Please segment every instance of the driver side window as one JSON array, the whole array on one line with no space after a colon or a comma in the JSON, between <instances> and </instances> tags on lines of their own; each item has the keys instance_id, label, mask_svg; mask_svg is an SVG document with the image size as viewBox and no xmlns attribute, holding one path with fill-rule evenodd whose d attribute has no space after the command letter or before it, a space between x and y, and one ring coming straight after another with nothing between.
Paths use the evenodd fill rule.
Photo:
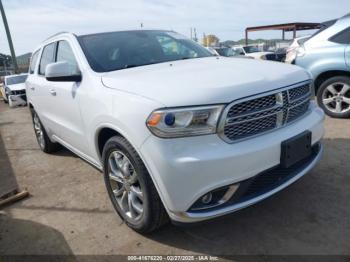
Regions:
<instances>
[{"instance_id":1,"label":"driver side window","mask_svg":"<svg viewBox=\"0 0 350 262\"><path fill-rule=\"evenodd\" d=\"M67 62L70 70L72 74L74 74L78 72L78 65L73 52L68 42L63 40L57 43L57 49L56 58L56 62Z\"/></svg>"}]
</instances>

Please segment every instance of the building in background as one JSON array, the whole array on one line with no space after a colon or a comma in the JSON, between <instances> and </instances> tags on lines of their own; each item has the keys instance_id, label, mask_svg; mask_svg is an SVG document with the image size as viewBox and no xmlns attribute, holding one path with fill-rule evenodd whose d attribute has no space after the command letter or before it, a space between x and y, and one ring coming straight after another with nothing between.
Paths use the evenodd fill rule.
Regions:
<instances>
[{"instance_id":1,"label":"building in background","mask_svg":"<svg viewBox=\"0 0 350 262\"><path fill-rule=\"evenodd\" d=\"M206 35L204 34L203 38L202 42L203 40L203 45L206 47L212 47L219 46L220 39L217 36L213 35Z\"/></svg>"}]
</instances>

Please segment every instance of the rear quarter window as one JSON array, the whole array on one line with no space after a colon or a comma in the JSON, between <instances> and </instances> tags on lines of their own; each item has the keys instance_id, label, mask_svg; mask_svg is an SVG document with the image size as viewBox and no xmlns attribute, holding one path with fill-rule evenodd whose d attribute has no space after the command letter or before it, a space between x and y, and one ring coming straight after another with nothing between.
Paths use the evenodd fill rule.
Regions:
<instances>
[{"instance_id":1,"label":"rear quarter window","mask_svg":"<svg viewBox=\"0 0 350 262\"><path fill-rule=\"evenodd\" d=\"M39 51L41 50L39 50L35 52L32 56L29 69L29 73L32 74L33 74L35 70L35 66L36 66L39 54Z\"/></svg>"},{"instance_id":2,"label":"rear quarter window","mask_svg":"<svg viewBox=\"0 0 350 262\"><path fill-rule=\"evenodd\" d=\"M39 69L39 74L41 75L45 75L46 67L49 64L54 62L55 58L55 47L56 43L53 43L46 45L43 50L40 62Z\"/></svg>"},{"instance_id":3,"label":"rear quarter window","mask_svg":"<svg viewBox=\"0 0 350 262\"><path fill-rule=\"evenodd\" d=\"M347 28L333 36L329 39L329 41L341 44L350 44L350 27Z\"/></svg>"}]
</instances>

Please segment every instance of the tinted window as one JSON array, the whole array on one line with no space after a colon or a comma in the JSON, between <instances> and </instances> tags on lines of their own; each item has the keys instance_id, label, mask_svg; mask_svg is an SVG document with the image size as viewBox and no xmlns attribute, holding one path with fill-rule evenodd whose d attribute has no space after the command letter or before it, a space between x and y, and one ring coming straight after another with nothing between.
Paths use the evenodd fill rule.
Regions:
<instances>
[{"instance_id":1,"label":"tinted window","mask_svg":"<svg viewBox=\"0 0 350 262\"><path fill-rule=\"evenodd\" d=\"M59 41L58 44L57 49L56 62L60 62L63 61L67 62L69 66L71 71L73 74L77 72L78 66L73 52L68 42L66 41Z\"/></svg>"},{"instance_id":2,"label":"tinted window","mask_svg":"<svg viewBox=\"0 0 350 262\"><path fill-rule=\"evenodd\" d=\"M27 75L21 75L17 76L11 77L6 78L6 83L7 85L11 85L23 83L26 81L27 77Z\"/></svg>"},{"instance_id":3,"label":"tinted window","mask_svg":"<svg viewBox=\"0 0 350 262\"><path fill-rule=\"evenodd\" d=\"M32 74L34 73L36 64L38 59L39 54L39 50L37 51L32 55L30 64L29 73Z\"/></svg>"},{"instance_id":4,"label":"tinted window","mask_svg":"<svg viewBox=\"0 0 350 262\"><path fill-rule=\"evenodd\" d=\"M329 39L330 41L335 42L341 44L350 44L350 27L348 27L348 28L340 32Z\"/></svg>"},{"instance_id":5,"label":"tinted window","mask_svg":"<svg viewBox=\"0 0 350 262\"><path fill-rule=\"evenodd\" d=\"M106 33L81 36L78 38L83 50L92 69L98 72L103 72L123 69L151 64L184 59L190 59L213 56L207 49L175 32L159 31L150 30L148 31L130 31Z\"/></svg>"},{"instance_id":6,"label":"tinted window","mask_svg":"<svg viewBox=\"0 0 350 262\"><path fill-rule=\"evenodd\" d=\"M261 51L257 48L259 47L253 46L246 46L242 48L244 49L246 53L252 53L259 52Z\"/></svg>"},{"instance_id":7,"label":"tinted window","mask_svg":"<svg viewBox=\"0 0 350 262\"><path fill-rule=\"evenodd\" d=\"M239 52L236 50L231 49L233 48L217 48L219 49L215 49L219 54L219 55L227 57L235 56L239 55Z\"/></svg>"},{"instance_id":8,"label":"tinted window","mask_svg":"<svg viewBox=\"0 0 350 262\"><path fill-rule=\"evenodd\" d=\"M54 58L55 42L44 47L42 54L40 63L39 68L39 74L41 75L45 75L46 66L49 64L54 62Z\"/></svg>"}]
</instances>

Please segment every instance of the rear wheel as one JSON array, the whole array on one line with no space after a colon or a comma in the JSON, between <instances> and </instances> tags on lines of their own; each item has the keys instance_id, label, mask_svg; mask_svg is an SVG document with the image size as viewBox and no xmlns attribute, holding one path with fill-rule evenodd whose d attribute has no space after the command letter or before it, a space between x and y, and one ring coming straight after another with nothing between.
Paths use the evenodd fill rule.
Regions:
<instances>
[{"instance_id":1,"label":"rear wheel","mask_svg":"<svg viewBox=\"0 0 350 262\"><path fill-rule=\"evenodd\" d=\"M155 230L164 224L167 220L167 214L160 199L156 189L141 159L135 150L125 138L117 136L109 139L104 147L103 153L104 169L104 178L107 190L112 203L116 211L129 227L140 233L148 233Z\"/></svg>"},{"instance_id":2,"label":"rear wheel","mask_svg":"<svg viewBox=\"0 0 350 262\"><path fill-rule=\"evenodd\" d=\"M350 117L350 77L340 76L336 76L338 77L333 77L323 82L318 90L317 95L317 99L318 103L325 112L329 116L337 118L346 118Z\"/></svg>"},{"instance_id":3,"label":"rear wheel","mask_svg":"<svg viewBox=\"0 0 350 262\"><path fill-rule=\"evenodd\" d=\"M60 149L60 145L56 143L51 142L36 112L33 109L32 113L32 117L34 129L35 134L40 148L43 152L48 153L52 153L57 151Z\"/></svg>"}]
</instances>

